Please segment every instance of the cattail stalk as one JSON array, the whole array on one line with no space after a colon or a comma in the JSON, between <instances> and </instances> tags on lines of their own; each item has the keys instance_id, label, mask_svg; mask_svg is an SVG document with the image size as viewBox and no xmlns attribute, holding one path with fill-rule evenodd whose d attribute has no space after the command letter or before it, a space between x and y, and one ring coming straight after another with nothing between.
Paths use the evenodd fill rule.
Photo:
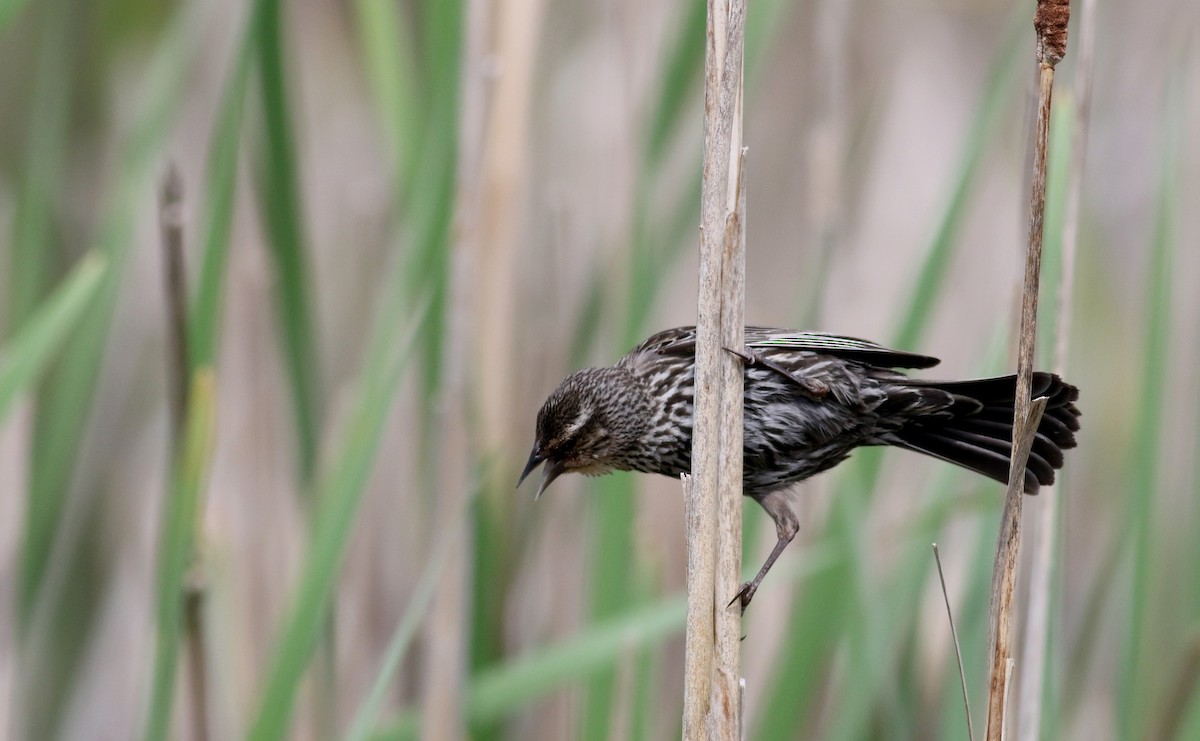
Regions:
<instances>
[{"instance_id":1,"label":"cattail stalk","mask_svg":"<svg viewBox=\"0 0 1200 741\"><path fill-rule=\"evenodd\" d=\"M1021 536L1020 530L1025 468L1045 405L1045 399L1031 400L1032 381L1043 236L1049 120L1054 67L1065 54L1070 0L1039 0L1035 13L1036 50L1039 67L1039 97L1034 144L1034 161L1020 331L1012 449L1008 485L993 574L991 597L991 632L989 652L989 688L986 738L990 741L1001 741L1005 726L1010 664L1014 660L1013 619Z\"/></svg>"},{"instance_id":2,"label":"cattail stalk","mask_svg":"<svg viewBox=\"0 0 1200 741\"><path fill-rule=\"evenodd\" d=\"M1075 266L1078 247L1078 228L1090 108L1095 24L1095 0L1083 0L1079 29L1079 46L1074 82L1074 111L1067 179L1062 235L1062 281L1059 298L1058 323L1056 330L1053 371L1063 377L1067 370L1067 351L1070 334ZM1047 660L1051 595L1051 572L1058 541L1058 492L1052 488L1045 492L1034 547L1026 630L1022 655L1025 681L1021 682L1019 739L1038 739L1042 715L1042 702Z\"/></svg>"}]
</instances>

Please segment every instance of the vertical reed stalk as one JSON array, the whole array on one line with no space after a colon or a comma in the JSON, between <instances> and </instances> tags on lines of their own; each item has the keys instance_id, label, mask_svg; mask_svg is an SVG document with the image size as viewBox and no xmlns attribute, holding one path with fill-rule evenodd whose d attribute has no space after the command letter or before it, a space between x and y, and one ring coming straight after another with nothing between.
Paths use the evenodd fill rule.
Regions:
<instances>
[{"instance_id":1,"label":"vertical reed stalk","mask_svg":"<svg viewBox=\"0 0 1200 741\"><path fill-rule=\"evenodd\" d=\"M1039 0L1035 14L1035 29L1037 36L1037 59L1040 70L1039 99L1034 146L1034 161L1020 331L1012 449L1008 485L993 574L990 609L991 622L988 714L986 738L990 741L1001 741L1005 729L1006 703L1015 651L1012 629L1021 537L1021 517L1026 462L1045 406L1045 399L1031 400L1044 219L1048 138L1054 67L1065 54L1070 0Z\"/></svg>"},{"instance_id":2,"label":"vertical reed stalk","mask_svg":"<svg viewBox=\"0 0 1200 741\"><path fill-rule=\"evenodd\" d=\"M1095 21L1095 0L1083 0L1079 26L1079 45L1074 84L1074 110L1067 175L1061 247L1061 281L1054 350L1053 371L1065 377L1071 325L1080 211L1091 99ZM1060 510L1057 489L1045 490L1034 547L1026 632L1022 654L1025 681L1021 684L1020 697L1021 717L1018 738L1023 739L1038 739L1042 723L1042 705L1047 668L1051 596L1051 574L1058 543L1058 514Z\"/></svg>"},{"instance_id":3,"label":"vertical reed stalk","mask_svg":"<svg viewBox=\"0 0 1200 741\"><path fill-rule=\"evenodd\" d=\"M702 192L693 457L688 513L688 597L683 738L740 738L740 610L726 605L737 591L741 556L742 420L742 369L735 356L725 350L743 346L744 266L744 151L742 145L742 107L745 0L709 0L705 60L705 126Z\"/></svg>"}]
</instances>

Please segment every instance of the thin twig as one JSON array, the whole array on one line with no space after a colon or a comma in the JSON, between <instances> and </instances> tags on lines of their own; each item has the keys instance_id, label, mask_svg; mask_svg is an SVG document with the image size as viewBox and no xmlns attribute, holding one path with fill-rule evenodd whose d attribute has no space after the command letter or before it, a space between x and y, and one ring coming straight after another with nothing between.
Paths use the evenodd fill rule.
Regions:
<instances>
[{"instance_id":1,"label":"thin twig","mask_svg":"<svg viewBox=\"0 0 1200 741\"><path fill-rule=\"evenodd\" d=\"M969 700L968 691L961 651L944 576L943 568L937 543L931 543L937 567L941 588L945 603L953 642L955 650L963 695L969 741L973 741L973 726Z\"/></svg>"},{"instance_id":2,"label":"thin twig","mask_svg":"<svg viewBox=\"0 0 1200 741\"><path fill-rule=\"evenodd\" d=\"M1037 34L1037 59L1040 71L1039 99L1034 147L1034 161L1020 331L1012 448L1008 485L993 574L990 607L992 625L989 652L989 688L986 739L990 741L999 741L1004 734L1008 680L1006 675L1014 654L1012 628L1021 537L1020 529L1026 464L1046 399L1031 400L1044 219L1048 136L1054 67L1065 54L1069 0L1039 0L1035 13L1035 30Z\"/></svg>"}]
</instances>

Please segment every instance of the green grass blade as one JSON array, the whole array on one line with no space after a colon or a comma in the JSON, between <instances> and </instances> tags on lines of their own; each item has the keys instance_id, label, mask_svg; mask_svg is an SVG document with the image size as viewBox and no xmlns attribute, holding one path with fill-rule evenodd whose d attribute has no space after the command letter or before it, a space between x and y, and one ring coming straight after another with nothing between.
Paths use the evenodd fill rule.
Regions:
<instances>
[{"instance_id":1,"label":"green grass blade","mask_svg":"<svg viewBox=\"0 0 1200 741\"><path fill-rule=\"evenodd\" d=\"M94 563L98 542L94 530L77 530L71 542L62 542L61 523L72 486L89 493L101 485L95 478L74 482L80 445L93 403L93 395L130 246L136 243L135 216L155 201L151 185L185 85L186 72L196 49L196 9L188 7L177 13L155 44L138 82L136 100L129 103L128 127L121 130L113 170L115 174L105 185L97 243L106 266L93 299L61 356L43 377L36 408L17 590L18 635L26 650L37 657L44 681L19 687L25 723L31 737L53 737L65 716L64 704L79 679L79 668L103 594L105 573L82 575L77 566ZM52 552L63 568L64 578L49 579Z\"/></svg>"},{"instance_id":2,"label":"green grass blade","mask_svg":"<svg viewBox=\"0 0 1200 741\"><path fill-rule=\"evenodd\" d=\"M854 678L843 687L829 727L822 732L823 738L852 740L866 737L874 719L887 727L902 728L906 725L895 717L897 703L893 686L888 681L901 671L899 652L904 644L903 638L912 632L919 606L920 587L930 572L929 543L936 539L934 535L950 509L950 501L941 486L942 490L930 506L936 513L921 519L928 523L923 527L914 527L907 534L901 556L878 592L871 594L864 590L859 601L848 610L845 649L847 675ZM872 709L883 719L873 718Z\"/></svg>"},{"instance_id":3,"label":"green grass blade","mask_svg":"<svg viewBox=\"0 0 1200 741\"><path fill-rule=\"evenodd\" d=\"M632 708L629 714L627 738L631 741L642 741L657 738L660 734L654 732L655 722L659 720L660 708L670 708L673 703L667 703L658 690L663 684L662 648L660 644L653 643L632 652L632 678L630 683L629 698ZM662 576L656 569L646 569L637 578L635 599L641 604L653 602L661 592Z\"/></svg>"},{"instance_id":4,"label":"green grass blade","mask_svg":"<svg viewBox=\"0 0 1200 741\"><path fill-rule=\"evenodd\" d=\"M204 210L201 218L200 241L202 248L201 267L190 315L188 336L193 367L215 365L224 281L231 236L243 113L247 86L258 38L257 23L264 3L260 0L253 8L228 81L222 93L210 147L206 176Z\"/></svg>"},{"instance_id":5,"label":"green grass blade","mask_svg":"<svg viewBox=\"0 0 1200 741\"><path fill-rule=\"evenodd\" d=\"M65 2L57 1L47 3L48 10L43 21L34 88L26 176L20 196L15 222L10 270L6 278L9 295L9 328L15 328L21 324L42 298L50 277L52 256L57 252L51 240L53 206L61 186L68 117L70 110L70 82L72 75L73 46L69 41L70 24ZM5 24L0 19L0 30Z\"/></svg>"},{"instance_id":6,"label":"green grass blade","mask_svg":"<svg viewBox=\"0 0 1200 741\"><path fill-rule=\"evenodd\" d=\"M882 629L879 616L870 614L871 606L865 603L869 591L862 565L864 548L858 523L866 521L869 505L878 489L882 460L880 449L858 451L853 461L839 472L828 529L834 551L842 557L837 568L808 584L798 595L790 621L798 635L810 637L790 644L776 660L773 679L766 690L762 714L757 720L755 738L791 738L818 703L820 693L825 692L825 670L839 641L846 637L854 666L869 664L865 644ZM952 194L918 274L911 299L901 321L894 344L899 347L914 347L925 330L946 282L949 266L959 246L955 239L988 146L1011 96L1020 48L1013 33L994 64L990 80L969 131ZM872 687L879 688L878 676L874 671ZM858 706L863 704L865 695L856 694Z\"/></svg>"},{"instance_id":7,"label":"green grass blade","mask_svg":"<svg viewBox=\"0 0 1200 741\"><path fill-rule=\"evenodd\" d=\"M186 10L178 14L160 41L142 87L144 101L121 151L118 182L110 189L115 193L99 235L99 248L108 261L93 308L83 317L78 332L48 383L41 398L36 422L21 566L20 603L22 620L27 620L40 587L65 500L79 443L84 429L129 246L134 243L134 216L144 203L152 202L150 185L182 92L187 89L185 73L196 49L195 14Z\"/></svg>"},{"instance_id":8,"label":"green grass blade","mask_svg":"<svg viewBox=\"0 0 1200 741\"><path fill-rule=\"evenodd\" d=\"M850 519L852 511L838 507L832 514L826 532L834 558L831 568L816 575L800 588L789 620L792 625L804 626L795 640L784 641L774 663L771 680L763 687L761 712L752 727L751 739L796 738L805 718L812 714L825 679L823 668L827 665L856 596L844 594L848 585L852 585L851 563L856 555L846 547L852 536L846 531L858 528L858 523Z\"/></svg>"},{"instance_id":9,"label":"green grass blade","mask_svg":"<svg viewBox=\"0 0 1200 741\"><path fill-rule=\"evenodd\" d=\"M707 5L700 0L691 0L665 64L656 106L649 120L644 156L643 173L653 173L657 171L688 110L688 104L698 89L703 60Z\"/></svg>"},{"instance_id":10,"label":"green grass blade","mask_svg":"<svg viewBox=\"0 0 1200 741\"><path fill-rule=\"evenodd\" d=\"M103 256L94 252L84 257L53 294L38 307L7 343L0 347L0 425L4 421L16 397L33 386L53 355L76 327L87 309L91 307L106 272L106 262Z\"/></svg>"},{"instance_id":11,"label":"green grass blade","mask_svg":"<svg viewBox=\"0 0 1200 741\"><path fill-rule=\"evenodd\" d=\"M507 487L500 488L493 485L486 490L486 495L474 509L472 528L473 561L470 566L472 594L470 608L468 672L473 673L485 667L493 666L505 658L508 637L504 621L494 619L496 615L505 613L509 607L509 588L515 578L516 564L520 562L520 548L524 542L520 533L524 523L515 521L512 503L512 490ZM497 726L472 728L472 737L480 741L504 738L503 727ZM484 477L485 482L494 483L496 477Z\"/></svg>"},{"instance_id":12,"label":"green grass blade","mask_svg":"<svg viewBox=\"0 0 1200 741\"><path fill-rule=\"evenodd\" d=\"M377 0L361 0L355 4L362 58L395 181L393 203L399 218L394 229L405 245L403 291L410 297L427 297L429 305L416 335L414 352L419 362L420 409L412 427L418 465L412 477L418 495L418 517L429 519L437 508L435 429L438 413L433 403L442 393L446 303L452 247L451 223L455 215L458 159L460 88L466 6L461 0L427 0L408 7ZM463 619L468 628L472 663L489 646L500 645L497 620L473 620ZM493 529L477 527L470 557L478 563L481 551L493 570L505 559L494 547ZM471 609L485 611L504 607L476 593L470 601ZM507 579L483 579L478 585L503 598L500 587ZM488 518L487 502L473 510L477 523Z\"/></svg>"},{"instance_id":13,"label":"green grass blade","mask_svg":"<svg viewBox=\"0 0 1200 741\"><path fill-rule=\"evenodd\" d=\"M347 741L364 741L375 723L386 693L431 603L444 566L452 548L463 545L456 536L461 530L461 519L469 515L469 508L480 488L476 485L472 489L472 494L461 515L455 519L455 524L439 537L403 616L385 650L378 673L369 693L363 700L345 737Z\"/></svg>"},{"instance_id":14,"label":"green grass blade","mask_svg":"<svg viewBox=\"0 0 1200 741\"><path fill-rule=\"evenodd\" d=\"M468 714L473 724L501 718L535 698L555 690L564 683L598 671L609 670L623 653L638 649L677 634L682 630L686 613L686 597L676 596L641 609L632 610L618 617L599 622L561 644L519 659L496 669L482 671L475 677L468 700Z\"/></svg>"},{"instance_id":15,"label":"green grass blade","mask_svg":"<svg viewBox=\"0 0 1200 741\"><path fill-rule=\"evenodd\" d=\"M1027 29L1014 23L992 69L979 107L968 131L955 182L951 190L950 198L914 285L907 307L901 314L903 318L894 336L893 345L901 349L916 348L925 329L929 325L932 312L957 248L956 240L988 146L1000 122L1005 120L1005 108L1012 99L1017 70L1022 69L1025 48L1020 44Z\"/></svg>"},{"instance_id":16,"label":"green grass blade","mask_svg":"<svg viewBox=\"0 0 1200 741\"><path fill-rule=\"evenodd\" d=\"M588 504L591 509L590 560L592 567L589 578L588 607L590 620L602 620L619 612L629 605L633 594L628 574L637 572L633 533L636 485L633 478L627 475L616 475L597 480L589 488ZM681 240L666 239L659 241L642 236L636 238L628 278L630 297L620 353L641 339L660 284L651 277L660 274L680 251L671 244L682 244ZM615 698L615 672L603 670L595 675L589 685L580 736L585 739L605 739L611 734L610 722ZM688 197L681 207L691 213L698 211L699 200Z\"/></svg>"},{"instance_id":17,"label":"green grass blade","mask_svg":"<svg viewBox=\"0 0 1200 741\"><path fill-rule=\"evenodd\" d=\"M407 214L412 223L413 249L409 254L409 295L421 295L427 286L432 286L429 322L421 339L423 398L432 399L440 383L444 333L445 297L448 282L450 226L455 204L454 197L458 156L459 66L464 9L462 1L433 1L428 3L425 29L429 68L425 84L430 93L426 106L426 123L416 164L406 181L405 192L410 195ZM423 411L427 420L432 418L432 409Z\"/></svg>"},{"instance_id":18,"label":"green grass blade","mask_svg":"<svg viewBox=\"0 0 1200 741\"><path fill-rule=\"evenodd\" d=\"M706 9L704 2L691 2L665 64L656 105L649 117L640 171L633 199L633 224L630 259L627 272L609 277L608 286L623 285L625 289L611 291L616 295L627 294L624 322L617 352L624 352L642 338L661 284L658 279L679 256L686 241L679 236L688 232L695 220L673 232L678 223L666 224L667 235L654 220L656 183L671 143L684 121L700 79L704 49L703 44ZM636 487L626 475L599 480L590 487L589 503L592 513L588 602L589 620L603 620L627 608L633 595L627 575L636 571L633 531ZM579 737L598 741L610 736L616 684L615 672L610 669L597 672L589 682ZM683 189L676 211L695 214L699 207L698 173L693 187ZM572 346L581 350L584 337L595 329L586 311Z\"/></svg>"},{"instance_id":19,"label":"green grass blade","mask_svg":"<svg viewBox=\"0 0 1200 741\"><path fill-rule=\"evenodd\" d=\"M279 322L283 338L284 365L289 379L298 452L297 460L303 485L312 482L321 417L318 401L320 370L312 313L313 308L306 242L302 219L299 174L288 102L288 88L285 74L282 0L263 0L257 21L257 55L263 123L263 170L259 187L267 238L277 277L276 284Z\"/></svg>"},{"instance_id":20,"label":"green grass blade","mask_svg":"<svg viewBox=\"0 0 1200 741\"><path fill-rule=\"evenodd\" d=\"M215 439L216 396L215 377L211 368L201 368L193 375L186 428L177 467L172 476L171 493L164 508L162 534L159 550L154 668L152 676L150 706L143 737L149 741L168 738L182 631L187 569L192 560L202 493L206 482Z\"/></svg>"},{"instance_id":21,"label":"green grass blade","mask_svg":"<svg viewBox=\"0 0 1200 741\"><path fill-rule=\"evenodd\" d=\"M365 59L364 64L380 116L387 146L391 149L394 172L397 183L405 183L415 167L420 149L422 129L421 106L417 102L423 99L421 84L413 57L413 31L405 24L405 17L397 4L386 0L357 0L355 5L358 35ZM400 192L398 201L403 202L405 193Z\"/></svg>"},{"instance_id":22,"label":"green grass blade","mask_svg":"<svg viewBox=\"0 0 1200 741\"><path fill-rule=\"evenodd\" d=\"M248 738L257 741L280 739L287 735L295 694L322 629L344 552L369 474L377 454L384 425L422 322L422 311L408 320L411 326L401 337L397 318L403 315L404 293L397 289L404 277L396 277L383 310L377 314L365 364L359 379L352 416L326 476L319 482L312 536L295 598L277 641L262 700Z\"/></svg>"},{"instance_id":23,"label":"green grass blade","mask_svg":"<svg viewBox=\"0 0 1200 741\"><path fill-rule=\"evenodd\" d=\"M592 567L588 579L589 589L588 622L601 622L614 616L628 606L633 595L630 575L636 569L633 538L634 502L634 488L628 475L606 477L591 484L588 503L593 524L590 535L590 555ZM580 736L584 739L606 739L611 733L612 710L616 701L616 672L610 667L598 670L589 683Z\"/></svg>"},{"instance_id":24,"label":"green grass blade","mask_svg":"<svg viewBox=\"0 0 1200 741\"><path fill-rule=\"evenodd\" d=\"M655 107L648 121L643 170L646 174L657 172L682 124L699 112L689 107L699 92L699 83L702 75L707 5L703 0L691 0L687 6L671 49L661 68L663 72ZM766 0L749 6L746 25L747 51L746 79L751 83L758 79L763 62L774 48L776 32L783 27L783 17L794 5L783 0Z\"/></svg>"},{"instance_id":25,"label":"green grass blade","mask_svg":"<svg viewBox=\"0 0 1200 741\"><path fill-rule=\"evenodd\" d=\"M1151 586L1156 583L1157 537L1153 528L1159 499L1160 449L1164 430L1165 392L1173 348L1171 310L1177 206L1176 201L1180 178L1180 160L1183 112L1181 84L1167 87L1170 98L1164 122L1157 207L1150 247L1145 300L1143 363L1138 386L1140 392L1131 444L1130 493L1127 521L1132 539L1132 592L1129 602L1129 626L1123 645L1118 699L1119 719L1123 738L1136 738L1145 735L1148 717L1145 711L1159 682L1149 681L1145 648L1156 626L1146 615Z\"/></svg>"},{"instance_id":26,"label":"green grass blade","mask_svg":"<svg viewBox=\"0 0 1200 741\"><path fill-rule=\"evenodd\" d=\"M863 587L863 603L847 622L849 627L847 639L848 674L855 679L844 687L838 707L832 714L831 727L822 734L831 739L857 739L870 735L871 721L889 728L909 728L908 719L902 716L907 709L895 690L897 674L903 671L902 657L896 653L904 647L904 636L914 635L921 608L922 586L935 567L928 548L948 518L968 503L953 493L964 488L962 471L944 466L931 488L931 500L912 526L905 531L902 556L892 560L897 564L878 585ZM1008 323L1004 320L998 328L992 350L981 375L993 375L1003 356L1004 339L1009 336ZM978 499L989 515L999 509L1000 499L994 497ZM1000 486L974 478L971 483L996 492ZM985 584L989 572L985 571L977 577ZM859 569L854 576L865 580Z\"/></svg>"},{"instance_id":27,"label":"green grass blade","mask_svg":"<svg viewBox=\"0 0 1200 741\"><path fill-rule=\"evenodd\" d=\"M1052 113L1047 169L1047 187L1044 226L1044 248L1041 297L1039 313L1038 356L1045 363L1052 362L1057 336L1058 320L1061 310L1061 295L1063 271L1063 236L1066 199L1072 144L1071 139L1074 128L1074 105L1069 95L1062 95L1056 100Z\"/></svg>"},{"instance_id":28,"label":"green grass blade","mask_svg":"<svg viewBox=\"0 0 1200 741\"><path fill-rule=\"evenodd\" d=\"M589 505L592 509L591 554L592 571L589 580L589 615L592 620L603 619L627 607L632 594L627 574L637 571L632 529L635 518L636 480L623 474L598 480L590 488ZM629 272L626 277L629 292L623 337L618 352L624 352L643 337L661 283L654 278L668 272L688 241L682 237L699 218L698 178L694 187L681 192L671 220L665 229L654 230L639 204ZM610 723L615 696L615 673L597 672L589 684L581 734L584 739L603 739L610 735ZM582 324L577 337L589 328ZM649 200L638 199L640 205Z\"/></svg>"},{"instance_id":29,"label":"green grass blade","mask_svg":"<svg viewBox=\"0 0 1200 741\"><path fill-rule=\"evenodd\" d=\"M764 65L774 50L780 33L787 28L787 13L797 11L797 4L786 0L760 0L748 6L745 31L746 45L745 79L752 85L748 93L750 98L754 97L754 83L758 81Z\"/></svg>"},{"instance_id":30,"label":"green grass blade","mask_svg":"<svg viewBox=\"0 0 1200 741\"><path fill-rule=\"evenodd\" d=\"M607 619L588 625L584 630L557 644L531 652L475 674L468 694L467 713L472 727L496 722L510 716L531 702L599 672L607 672L626 655L658 644L682 632L686 615L686 595L672 594L650 604L629 607ZM796 566L780 567L781 581L810 579L834 566L834 556L821 541L807 546ZM414 711L406 711L393 726L374 738L404 738L419 726L419 715Z\"/></svg>"},{"instance_id":31,"label":"green grass blade","mask_svg":"<svg viewBox=\"0 0 1200 741\"><path fill-rule=\"evenodd\" d=\"M0 0L0 32L3 32L26 5L27 0Z\"/></svg>"}]
</instances>

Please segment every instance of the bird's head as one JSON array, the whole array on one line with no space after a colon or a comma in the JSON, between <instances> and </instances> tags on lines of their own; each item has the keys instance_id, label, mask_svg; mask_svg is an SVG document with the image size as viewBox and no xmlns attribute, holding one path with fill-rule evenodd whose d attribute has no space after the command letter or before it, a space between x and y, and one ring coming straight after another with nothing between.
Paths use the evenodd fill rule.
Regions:
<instances>
[{"instance_id":1,"label":"bird's head","mask_svg":"<svg viewBox=\"0 0 1200 741\"><path fill-rule=\"evenodd\" d=\"M629 468L628 459L639 448L650 411L645 392L628 371L620 368L583 369L566 378L544 403L538 414L535 444L517 486L541 463L546 463L535 497L540 496L553 480L564 473L603 474L613 470Z\"/></svg>"}]
</instances>

